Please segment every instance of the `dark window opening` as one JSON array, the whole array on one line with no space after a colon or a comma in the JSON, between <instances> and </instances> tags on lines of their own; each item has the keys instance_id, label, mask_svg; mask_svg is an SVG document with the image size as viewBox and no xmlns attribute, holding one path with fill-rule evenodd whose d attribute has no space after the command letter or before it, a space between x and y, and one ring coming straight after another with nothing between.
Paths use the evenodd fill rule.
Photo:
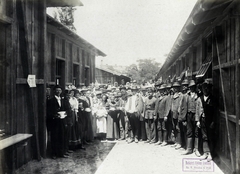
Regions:
<instances>
[{"instance_id":1,"label":"dark window opening","mask_svg":"<svg viewBox=\"0 0 240 174\"><path fill-rule=\"evenodd\" d=\"M58 60L57 58L56 63L56 83L57 85L61 85L63 87L65 83L64 81L65 67L65 62L62 60Z\"/></svg>"},{"instance_id":2,"label":"dark window opening","mask_svg":"<svg viewBox=\"0 0 240 174\"><path fill-rule=\"evenodd\" d=\"M76 86L77 86L79 82L78 83L79 69L79 65L74 64L73 67L73 85Z\"/></svg>"}]
</instances>

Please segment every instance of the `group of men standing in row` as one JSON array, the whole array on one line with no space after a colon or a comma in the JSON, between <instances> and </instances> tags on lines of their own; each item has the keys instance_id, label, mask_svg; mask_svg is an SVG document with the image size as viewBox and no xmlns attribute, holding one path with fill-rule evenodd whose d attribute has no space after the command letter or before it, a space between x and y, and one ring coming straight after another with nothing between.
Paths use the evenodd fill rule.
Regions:
<instances>
[{"instance_id":1,"label":"group of men standing in row","mask_svg":"<svg viewBox=\"0 0 240 174\"><path fill-rule=\"evenodd\" d=\"M145 127L147 138L146 143L148 143L163 146L169 145L172 140L175 143L171 146L177 150L180 149L184 150L183 155L190 154L194 152L198 157L202 156L203 159L212 160L213 146L212 148L213 142L212 140L213 136L213 130L215 122L213 100L211 93L212 87L212 79L206 79L201 85L196 85L195 81L185 79L182 83L176 82L172 84L163 84L154 91L151 87L146 91L144 90L138 93L136 87L128 90L129 96L126 103L125 110L126 116L130 123L130 132L132 132L132 136L128 137L127 136L129 144L134 141L137 143L139 139L145 139L142 137Z\"/></svg>"},{"instance_id":2,"label":"group of men standing in row","mask_svg":"<svg viewBox=\"0 0 240 174\"><path fill-rule=\"evenodd\" d=\"M213 151L213 138L215 119L213 98L211 94L212 86L212 79L207 79L201 84L196 84L194 80L184 79L181 84L177 82L146 87L140 88L135 84L131 85L122 85L118 88L114 87L109 90L105 89L96 89L92 90L76 89L65 91L65 97L62 97L62 90L60 86L55 86L54 91L54 96L47 101L47 122L51 139L53 156L66 157L71 151L69 149L70 145L76 145L83 149L82 144L87 143L87 139L93 140L98 134L102 139L113 140L111 139L125 140L129 143L133 142L138 143L140 139L146 143L162 146L165 146L169 144L177 150L183 150L183 155L194 153L203 159L211 160Z\"/></svg>"}]
</instances>

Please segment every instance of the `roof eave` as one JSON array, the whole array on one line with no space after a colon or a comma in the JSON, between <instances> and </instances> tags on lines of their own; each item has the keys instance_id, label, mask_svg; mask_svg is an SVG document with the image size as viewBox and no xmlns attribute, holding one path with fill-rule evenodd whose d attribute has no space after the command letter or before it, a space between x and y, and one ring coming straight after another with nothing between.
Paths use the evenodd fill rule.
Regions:
<instances>
[{"instance_id":1,"label":"roof eave","mask_svg":"<svg viewBox=\"0 0 240 174\"><path fill-rule=\"evenodd\" d=\"M83 3L79 0L47 0L47 7L64 7L69 6L73 7L78 6L83 6Z\"/></svg>"}]
</instances>

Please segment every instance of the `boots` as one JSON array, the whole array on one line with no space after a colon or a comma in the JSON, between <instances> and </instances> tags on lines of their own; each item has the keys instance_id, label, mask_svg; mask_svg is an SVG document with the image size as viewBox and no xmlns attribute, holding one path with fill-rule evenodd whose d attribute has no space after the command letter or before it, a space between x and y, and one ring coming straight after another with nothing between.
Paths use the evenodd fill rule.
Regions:
<instances>
[{"instance_id":1,"label":"boots","mask_svg":"<svg viewBox=\"0 0 240 174\"><path fill-rule=\"evenodd\" d=\"M163 140L162 133L162 131L158 131L158 142L154 144L157 145L161 145Z\"/></svg>"},{"instance_id":2,"label":"boots","mask_svg":"<svg viewBox=\"0 0 240 174\"><path fill-rule=\"evenodd\" d=\"M176 150L181 148L181 138L180 133L177 133L177 142L176 140L177 146L175 148Z\"/></svg>"},{"instance_id":3,"label":"boots","mask_svg":"<svg viewBox=\"0 0 240 174\"><path fill-rule=\"evenodd\" d=\"M163 131L163 144L162 142L161 146L166 146L167 144L167 131Z\"/></svg>"},{"instance_id":4,"label":"boots","mask_svg":"<svg viewBox=\"0 0 240 174\"><path fill-rule=\"evenodd\" d=\"M187 138L187 148L185 152L181 154L184 155L192 154L192 150L193 140L192 138Z\"/></svg>"},{"instance_id":5,"label":"boots","mask_svg":"<svg viewBox=\"0 0 240 174\"><path fill-rule=\"evenodd\" d=\"M196 156L198 157L202 156L201 155L198 149L198 138L195 138L194 147L194 151Z\"/></svg>"}]
</instances>

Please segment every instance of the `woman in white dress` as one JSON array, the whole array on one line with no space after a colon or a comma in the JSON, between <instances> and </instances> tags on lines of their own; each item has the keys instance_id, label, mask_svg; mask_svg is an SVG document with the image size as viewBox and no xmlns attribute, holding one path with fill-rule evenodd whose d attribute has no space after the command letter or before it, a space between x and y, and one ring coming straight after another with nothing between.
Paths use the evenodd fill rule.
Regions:
<instances>
[{"instance_id":1,"label":"woman in white dress","mask_svg":"<svg viewBox=\"0 0 240 174\"><path fill-rule=\"evenodd\" d=\"M97 92L96 95L97 98L94 101L93 112L96 118L97 130L98 137L101 139L105 139L107 130L107 123L106 119L107 115L107 111L104 103L101 96L102 93L101 92Z\"/></svg>"}]
</instances>

